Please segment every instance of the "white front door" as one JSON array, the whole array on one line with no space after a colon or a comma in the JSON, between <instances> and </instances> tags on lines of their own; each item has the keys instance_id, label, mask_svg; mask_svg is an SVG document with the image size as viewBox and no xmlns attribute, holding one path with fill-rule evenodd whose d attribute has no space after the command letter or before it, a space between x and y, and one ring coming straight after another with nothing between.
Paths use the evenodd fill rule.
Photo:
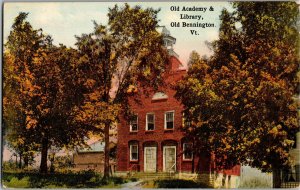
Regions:
<instances>
[{"instance_id":1,"label":"white front door","mask_svg":"<svg viewBox=\"0 0 300 190\"><path fill-rule=\"evenodd\" d=\"M156 159L157 161L156 154L156 147L145 147L144 150L144 171L147 172L156 172Z\"/></svg>"},{"instance_id":2,"label":"white front door","mask_svg":"<svg viewBox=\"0 0 300 190\"><path fill-rule=\"evenodd\" d=\"M163 151L163 169L165 172L169 172L171 171L175 172L176 170L176 146L164 146Z\"/></svg>"}]
</instances>

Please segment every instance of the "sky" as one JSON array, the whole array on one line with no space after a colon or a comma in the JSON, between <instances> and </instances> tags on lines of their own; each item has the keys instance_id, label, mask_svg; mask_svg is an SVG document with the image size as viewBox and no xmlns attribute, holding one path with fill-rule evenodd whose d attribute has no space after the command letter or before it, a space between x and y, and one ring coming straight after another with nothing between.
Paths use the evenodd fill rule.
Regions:
<instances>
[{"instance_id":1,"label":"sky","mask_svg":"<svg viewBox=\"0 0 300 190\"><path fill-rule=\"evenodd\" d=\"M15 17L21 12L28 12L29 14L27 20L30 22L34 29L42 28L45 34L51 35L54 40L54 44L58 45L60 43L75 48L75 35L80 35L84 33L89 33L93 31L93 19L98 23L107 24L108 19L107 15L109 7L113 7L116 3L120 6L124 5L124 2L119 3L113 2L26 2L6 2L4 5L4 12L3 17L4 23L4 44L6 41ZM151 7L155 9L159 8L162 10L158 13L159 25L167 27L172 36L176 38L176 42L174 49L179 56L180 61L185 65L191 52L194 50L203 55L211 55L211 52L205 43L206 41L210 42L218 38L218 31L220 22L219 17L220 13L223 8L231 8L230 4L226 2L140 2L131 2L130 5L140 5L144 8ZM205 28L170 27L172 22L197 22L197 20L188 20L180 19L180 14L199 15L204 19L199 22L214 23L215 27ZM208 9L204 12L200 11L182 11L182 7L205 7ZM190 31L191 29L196 29L200 35L192 35ZM179 7L181 11L171 11L172 6ZM209 7L213 7L214 11L209 11Z\"/></svg>"}]
</instances>

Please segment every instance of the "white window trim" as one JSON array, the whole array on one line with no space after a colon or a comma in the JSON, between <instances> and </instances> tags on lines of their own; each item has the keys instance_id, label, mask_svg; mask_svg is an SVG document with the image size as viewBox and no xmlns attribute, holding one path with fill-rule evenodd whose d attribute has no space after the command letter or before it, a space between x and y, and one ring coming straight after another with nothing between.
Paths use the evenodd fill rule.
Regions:
<instances>
[{"instance_id":1,"label":"white window trim","mask_svg":"<svg viewBox=\"0 0 300 190\"><path fill-rule=\"evenodd\" d=\"M148 113L146 115L146 126L145 127L146 131L154 131L155 129L155 114L152 112ZM153 130L149 130L148 127L148 115L153 115L153 121L154 129Z\"/></svg>"},{"instance_id":2,"label":"white window trim","mask_svg":"<svg viewBox=\"0 0 300 190\"><path fill-rule=\"evenodd\" d=\"M191 158L185 158L185 144L193 144L191 143L183 143L183 160L190 161L193 159L193 152Z\"/></svg>"},{"instance_id":3,"label":"white window trim","mask_svg":"<svg viewBox=\"0 0 300 190\"><path fill-rule=\"evenodd\" d=\"M176 111L173 110L165 112L164 117L164 129L167 130L173 130L175 125L175 112ZM167 119L166 116L167 118L167 113L171 113L172 111L173 115L173 128L171 129L167 129Z\"/></svg>"},{"instance_id":4,"label":"white window trim","mask_svg":"<svg viewBox=\"0 0 300 190\"><path fill-rule=\"evenodd\" d=\"M139 126L138 123L138 115L136 115L137 119L136 122L137 126L137 130L132 130L132 124L130 119L130 132L134 132L138 131Z\"/></svg>"},{"instance_id":5,"label":"white window trim","mask_svg":"<svg viewBox=\"0 0 300 190\"><path fill-rule=\"evenodd\" d=\"M139 151L138 147L139 149L138 144L131 144L130 147L130 161L138 161L138 158L139 156L138 155L140 154L138 153ZM132 156L132 148L133 146L137 146L137 159L133 159Z\"/></svg>"}]
</instances>

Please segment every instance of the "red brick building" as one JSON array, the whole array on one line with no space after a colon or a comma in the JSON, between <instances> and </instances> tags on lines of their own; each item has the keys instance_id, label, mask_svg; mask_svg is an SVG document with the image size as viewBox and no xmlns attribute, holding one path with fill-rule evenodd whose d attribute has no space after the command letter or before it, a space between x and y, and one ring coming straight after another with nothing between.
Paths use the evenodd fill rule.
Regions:
<instances>
[{"instance_id":1,"label":"red brick building","mask_svg":"<svg viewBox=\"0 0 300 190\"><path fill-rule=\"evenodd\" d=\"M130 171L147 172L164 172L191 173L195 172L200 173L209 173L212 166L210 156L206 155L196 157L188 151L184 151L192 144L185 137L183 130L182 132L183 119L182 115L183 105L174 98L175 92L171 87L187 73L185 69L182 69L182 65L172 47L176 40L174 39L165 28L163 29L165 44L169 51L169 65L163 76L166 84L161 87L156 91L152 91L149 95L143 94L140 97L140 102L130 101L131 107L135 116L129 120L122 118L118 127L117 160L117 172L126 172Z\"/></svg>"}]
</instances>

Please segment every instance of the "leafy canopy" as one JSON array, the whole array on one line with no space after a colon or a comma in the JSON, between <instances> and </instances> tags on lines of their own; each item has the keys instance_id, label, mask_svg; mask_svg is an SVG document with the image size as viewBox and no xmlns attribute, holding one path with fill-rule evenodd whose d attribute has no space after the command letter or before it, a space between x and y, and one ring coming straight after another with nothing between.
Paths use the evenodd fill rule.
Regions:
<instances>
[{"instance_id":1,"label":"leafy canopy","mask_svg":"<svg viewBox=\"0 0 300 190\"><path fill-rule=\"evenodd\" d=\"M221 21L219 39L211 44L214 54L209 60L201 59L192 62L188 74L177 86L177 98L181 100L185 107L184 113L190 124L185 127L186 131L194 140L198 151L210 151L214 153L218 169L229 168L240 163L245 163L262 169L266 171L285 166L289 163L289 152L295 140L295 134L299 129L297 121L297 109L295 99L299 82L297 76L299 60L298 49L299 36L296 26L296 21L299 14L297 4L293 2L237 2L233 3L235 10L232 14L224 9L220 17Z\"/></svg>"}]
</instances>

